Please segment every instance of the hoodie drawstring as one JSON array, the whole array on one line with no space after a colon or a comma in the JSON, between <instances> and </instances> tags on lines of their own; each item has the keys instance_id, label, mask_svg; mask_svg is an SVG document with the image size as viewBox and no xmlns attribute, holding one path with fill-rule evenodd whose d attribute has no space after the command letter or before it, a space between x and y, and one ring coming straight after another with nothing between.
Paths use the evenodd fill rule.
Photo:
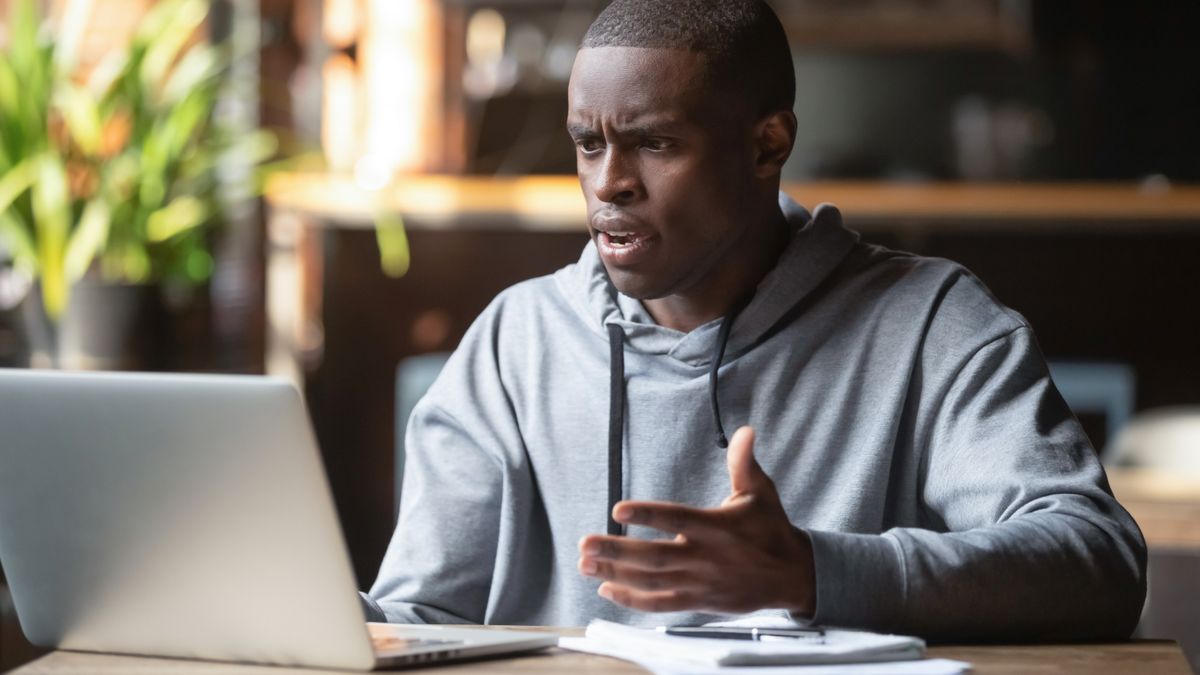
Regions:
<instances>
[{"instance_id":1,"label":"hoodie drawstring","mask_svg":"<svg viewBox=\"0 0 1200 675\"><path fill-rule=\"evenodd\" d=\"M610 351L610 400L608 450L608 495L607 534L612 535L624 535L625 528L613 518L612 512L615 504L623 498L623 438L625 403L624 332L618 324L608 324ZM718 372L723 360L732 325L745 304L740 304L722 318L710 366L709 379L709 396L712 413L717 432L717 446L727 448L728 442L721 419L718 396Z\"/></svg>"},{"instance_id":2,"label":"hoodie drawstring","mask_svg":"<svg viewBox=\"0 0 1200 675\"><path fill-rule=\"evenodd\" d=\"M624 527L613 518L613 509L616 503L621 500L623 492L623 439L625 396L624 369L624 333L621 327L615 324L608 324L610 348L610 401L608 457L608 493L607 534L612 535L624 535Z\"/></svg>"},{"instance_id":3,"label":"hoodie drawstring","mask_svg":"<svg viewBox=\"0 0 1200 675\"><path fill-rule=\"evenodd\" d=\"M711 409L717 432L717 445L722 448L727 448L728 442L721 418L718 397L718 372L722 362L732 324L741 307L738 307L723 317L719 330L713 355L711 359L709 378L709 389Z\"/></svg>"}]
</instances>

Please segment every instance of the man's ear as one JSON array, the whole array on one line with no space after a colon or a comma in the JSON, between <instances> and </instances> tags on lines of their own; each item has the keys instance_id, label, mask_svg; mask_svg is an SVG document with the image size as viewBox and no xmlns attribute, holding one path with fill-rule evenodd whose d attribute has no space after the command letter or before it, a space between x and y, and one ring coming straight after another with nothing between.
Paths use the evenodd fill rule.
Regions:
<instances>
[{"instance_id":1,"label":"man's ear","mask_svg":"<svg viewBox=\"0 0 1200 675\"><path fill-rule=\"evenodd\" d=\"M776 111L764 116L755 127L755 146L756 150L755 165L756 176L760 178L768 178L779 174L790 155L795 141L797 126L797 119L792 111Z\"/></svg>"}]
</instances>

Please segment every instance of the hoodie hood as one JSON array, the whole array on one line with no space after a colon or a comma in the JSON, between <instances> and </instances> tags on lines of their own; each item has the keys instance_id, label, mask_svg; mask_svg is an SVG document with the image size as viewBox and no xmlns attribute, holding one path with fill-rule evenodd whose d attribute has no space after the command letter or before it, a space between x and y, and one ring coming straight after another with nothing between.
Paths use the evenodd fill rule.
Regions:
<instances>
[{"instance_id":1,"label":"hoodie hood","mask_svg":"<svg viewBox=\"0 0 1200 675\"><path fill-rule=\"evenodd\" d=\"M775 266L761 281L752 299L737 315L731 326L724 350L728 358L734 358L754 346L836 269L858 241L858 235L845 229L839 211L832 204L821 204L811 213L782 192L779 196L780 207L793 234ZM686 333L658 325L639 301L619 293L612 284L593 242L588 242L578 264L560 270L555 276L555 281L585 325L608 339L610 325L620 326L627 349L649 355L664 355L690 367L710 367L714 354L714 345L722 320L716 319Z\"/></svg>"}]
</instances>

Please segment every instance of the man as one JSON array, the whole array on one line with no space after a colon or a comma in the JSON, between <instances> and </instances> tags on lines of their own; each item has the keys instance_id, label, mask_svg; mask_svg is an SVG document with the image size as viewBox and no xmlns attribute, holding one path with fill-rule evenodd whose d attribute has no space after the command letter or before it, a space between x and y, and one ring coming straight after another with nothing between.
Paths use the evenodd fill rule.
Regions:
<instances>
[{"instance_id":1,"label":"man","mask_svg":"<svg viewBox=\"0 0 1200 675\"><path fill-rule=\"evenodd\" d=\"M1052 384L1027 322L998 304L975 278L951 262L916 257L860 243L828 205L810 213L779 194L780 172L795 139L794 77L786 38L774 13L760 0L617 0L593 23L576 58L569 88L568 130L575 143L592 239L577 264L508 289L479 317L412 418L406 443L409 452L397 532L367 603L375 620L577 625L597 617L639 624L697 623L749 612L945 639L1069 639L1126 637L1136 623L1144 597L1145 547L1134 522L1112 497L1094 452ZM741 427L727 444L725 429Z\"/></svg>"}]
</instances>

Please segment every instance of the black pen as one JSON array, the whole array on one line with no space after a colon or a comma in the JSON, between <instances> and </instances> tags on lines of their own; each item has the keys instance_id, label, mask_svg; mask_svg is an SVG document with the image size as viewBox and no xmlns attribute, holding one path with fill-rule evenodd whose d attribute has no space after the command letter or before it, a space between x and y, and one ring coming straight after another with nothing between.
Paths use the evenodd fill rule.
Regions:
<instances>
[{"instance_id":1,"label":"black pen","mask_svg":"<svg viewBox=\"0 0 1200 675\"><path fill-rule=\"evenodd\" d=\"M660 626L656 630L671 636L699 638L745 640L754 641L797 640L820 643L824 642L824 630L820 628L762 628L706 626Z\"/></svg>"}]
</instances>

